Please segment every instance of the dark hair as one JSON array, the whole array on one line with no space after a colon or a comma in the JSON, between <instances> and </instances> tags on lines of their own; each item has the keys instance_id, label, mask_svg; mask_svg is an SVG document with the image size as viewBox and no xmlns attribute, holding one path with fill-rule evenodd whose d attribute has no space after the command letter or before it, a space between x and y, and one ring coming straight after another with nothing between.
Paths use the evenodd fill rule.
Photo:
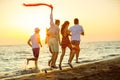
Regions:
<instances>
[{"instance_id":1,"label":"dark hair","mask_svg":"<svg viewBox=\"0 0 120 80\"><path fill-rule=\"evenodd\" d=\"M67 24L69 24L69 21L66 21L62 24L61 33L63 36L64 30Z\"/></svg>"},{"instance_id":2,"label":"dark hair","mask_svg":"<svg viewBox=\"0 0 120 80\"><path fill-rule=\"evenodd\" d=\"M74 20L74 24L79 24L79 22L78 18L75 18Z\"/></svg>"},{"instance_id":3,"label":"dark hair","mask_svg":"<svg viewBox=\"0 0 120 80\"><path fill-rule=\"evenodd\" d=\"M60 20L56 19L58 20L55 20L55 24L60 24Z\"/></svg>"}]
</instances>

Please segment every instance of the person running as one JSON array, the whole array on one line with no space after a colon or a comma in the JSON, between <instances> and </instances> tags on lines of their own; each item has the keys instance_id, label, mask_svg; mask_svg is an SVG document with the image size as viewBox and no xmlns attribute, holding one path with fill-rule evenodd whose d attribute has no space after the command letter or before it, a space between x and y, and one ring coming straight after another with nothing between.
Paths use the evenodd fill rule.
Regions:
<instances>
[{"instance_id":1,"label":"person running","mask_svg":"<svg viewBox=\"0 0 120 80\"><path fill-rule=\"evenodd\" d=\"M39 36L40 29L39 28L35 28L35 33L29 38L28 43L29 46L32 47L32 51L33 51L34 58L27 58L27 63L28 65L30 60L35 61L35 66L36 70L38 67L37 63L39 55L40 45L42 48L42 45L40 39L40 34Z\"/></svg>"},{"instance_id":2,"label":"person running","mask_svg":"<svg viewBox=\"0 0 120 80\"><path fill-rule=\"evenodd\" d=\"M68 62L71 67L71 63L75 54L76 54L76 63L79 63L78 60L80 50L79 43L80 45L81 36L79 35L84 35L84 31L82 26L78 24L80 23L79 22L78 18L75 18L74 21L74 26L72 26L69 30L71 33L71 37L72 49L72 53L69 59L69 62Z\"/></svg>"},{"instance_id":3,"label":"person running","mask_svg":"<svg viewBox=\"0 0 120 80\"><path fill-rule=\"evenodd\" d=\"M72 51L72 46L70 40L69 41L70 31L68 29L69 25L69 21L65 21L63 24L61 29L62 39L61 43L62 53L60 57L60 61L59 66L60 70L62 70L61 64L66 51L66 47L68 47L70 50L70 55Z\"/></svg>"},{"instance_id":4,"label":"person running","mask_svg":"<svg viewBox=\"0 0 120 80\"><path fill-rule=\"evenodd\" d=\"M46 33L45 44L48 44L48 37L49 39L48 34L48 30L50 29L46 28ZM52 52L49 46L48 45L49 51L51 54L52 56ZM48 62L48 66L50 66L51 60L51 58Z\"/></svg>"},{"instance_id":5,"label":"person running","mask_svg":"<svg viewBox=\"0 0 120 80\"><path fill-rule=\"evenodd\" d=\"M56 68L57 66L56 67L56 62L58 55L59 50L60 38L59 31L60 31L59 27L60 23L60 20L55 20L55 24L53 21L53 12L52 14L53 10L51 7L50 21L50 27L47 32L47 41L49 48L50 52L52 53L52 57L51 58L48 62L48 63L52 68Z\"/></svg>"}]
</instances>

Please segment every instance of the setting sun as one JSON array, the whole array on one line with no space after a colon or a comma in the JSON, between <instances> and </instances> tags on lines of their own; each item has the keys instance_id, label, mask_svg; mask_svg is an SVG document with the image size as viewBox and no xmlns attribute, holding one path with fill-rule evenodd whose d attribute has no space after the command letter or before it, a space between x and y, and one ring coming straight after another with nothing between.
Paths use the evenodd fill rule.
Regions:
<instances>
[{"instance_id":1,"label":"setting sun","mask_svg":"<svg viewBox=\"0 0 120 80\"><path fill-rule=\"evenodd\" d=\"M24 7L23 5L24 9L24 15L23 13L19 15L18 16L16 19L15 23L16 23L17 25L18 23L22 30L23 30L27 31L31 33L30 31L33 31L35 27L39 27L40 28L40 32L41 40L44 40L46 36L46 27L47 29L50 25L49 26L50 20L49 18L50 14L50 9L47 7L46 6L42 7L36 6L38 7Z\"/></svg>"},{"instance_id":2,"label":"setting sun","mask_svg":"<svg viewBox=\"0 0 120 80\"><path fill-rule=\"evenodd\" d=\"M15 22L18 24L19 24L19 27L20 25L22 30L32 33L30 32L33 31L35 27L39 27L40 29L40 31L41 39L45 39L45 33L46 35L45 31L46 33L46 28L49 27L49 13L47 18L46 16L48 15L40 14L36 15L38 14L32 15L34 14L30 14L26 15L27 16L23 15L17 19L19 20ZM24 20L22 17L24 16Z\"/></svg>"},{"instance_id":3,"label":"setting sun","mask_svg":"<svg viewBox=\"0 0 120 80\"><path fill-rule=\"evenodd\" d=\"M77 79L92 79L96 80L97 78L101 79L105 79L110 80L108 79L116 80L120 79L120 0L0 0L0 80L40 80L40 79L45 80L57 80L61 79L66 80Z\"/></svg>"}]
</instances>

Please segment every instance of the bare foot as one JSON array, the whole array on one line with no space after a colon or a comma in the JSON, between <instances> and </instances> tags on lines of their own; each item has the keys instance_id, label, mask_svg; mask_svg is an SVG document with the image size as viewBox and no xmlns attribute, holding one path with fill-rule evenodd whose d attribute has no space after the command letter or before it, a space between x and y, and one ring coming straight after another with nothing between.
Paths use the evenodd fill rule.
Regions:
<instances>
[{"instance_id":1,"label":"bare foot","mask_svg":"<svg viewBox=\"0 0 120 80\"><path fill-rule=\"evenodd\" d=\"M56 66L51 66L51 68L59 68Z\"/></svg>"},{"instance_id":2,"label":"bare foot","mask_svg":"<svg viewBox=\"0 0 120 80\"><path fill-rule=\"evenodd\" d=\"M67 64L72 68L73 68L72 64L70 63Z\"/></svg>"},{"instance_id":3,"label":"bare foot","mask_svg":"<svg viewBox=\"0 0 120 80\"><path fill-rule=\"evenodd\" d=\"M76 61L76 63L81 63L78 61Z\"/></svg>"},{"instance_id":4,"label":"bare foot","mask_svg":"<svg viewBox=\"0 0 120 80\"><path fill-rule=\"evenodd\" d=\"M48 61L48 66L51 66L51 60Z\"/></svg>"},{"instance_id":5,"label":"bare foot","mask_svg":"<svg viewBox=\"0 0 120 80\"><path fill-rule=\"evenodd\" d=\"M62 70L61 64L59 64L59 69Z\"/></svg>"}]
</instances>

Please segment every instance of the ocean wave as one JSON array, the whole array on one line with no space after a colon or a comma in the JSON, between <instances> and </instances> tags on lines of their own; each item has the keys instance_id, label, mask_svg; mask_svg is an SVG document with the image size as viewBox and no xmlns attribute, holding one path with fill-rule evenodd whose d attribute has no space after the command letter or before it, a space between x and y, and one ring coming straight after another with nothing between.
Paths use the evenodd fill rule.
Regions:
<instances>
[{"instance_id":1,"label":"ocean wave","mask_svg":"<svg viewBox=\"0 0 120 80\"><path fill-rule=\"evenodd\" d=\"M30 52L26 51L17 51L14 53L23 54L32 54Z\"/></svg>"},{"instance_id":2,"label":"ocean wave","mask_svg":"<svg viewBox=\"0 0 120 80\"><path fill-rule=\"evenodd\" d=\"M26 64L26 58L33 57L33 54L31 48L24 46L1 46L0 49L1 50L0 55L0 76L1 78L1 74L7 71L11 71L13 72L4 73L6 74L2 76L6 77L6 76L8 77L16 75L21 75L22 72L20 71L23 71L18 69L25 66L24 65ZM79 57L79 61L82 63L80 64L85 63L93 62L104 59L111 58L115 57L120 56L120 42L96 42L98 43L92 42L94 43L90 42L92 43L82 43L81 48L80 54ZM49 52L48 47L44 47L44 49L42 49L41 48L39 57L38 66L41 68L43 68L48 65L48 61L51 57L51 53ZM63 63L67 63L68 61L70 51L67 47L66 49L66 51L63 61ZM59 52L57 61L57 65L59 64L60 58L61 53L62 53L61 49L60 47L60 52ZM75 62L75 58L74 58L72 63L74 64ZM68 65L66 64L64 65L62 66L64 66ZM13 71L13 70L17 70L18 71ZM11 73L13 74L10 74Z\"/></svg>"}]
</instances>

